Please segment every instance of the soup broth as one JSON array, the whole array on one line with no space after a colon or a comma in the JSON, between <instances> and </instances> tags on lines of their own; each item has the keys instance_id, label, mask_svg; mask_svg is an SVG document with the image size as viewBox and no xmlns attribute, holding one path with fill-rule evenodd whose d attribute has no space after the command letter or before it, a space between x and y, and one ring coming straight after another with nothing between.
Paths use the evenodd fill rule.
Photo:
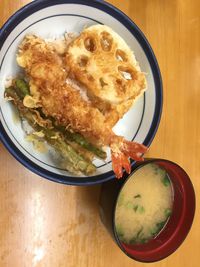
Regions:
<instances>
[{"instance_id":1,"label":"soup broth","mask_svg":"<svg viewBox=\"0 0 200 267\"><path fill-rule=\"evenodd\" d=\"M173 192L171 183L167 172L162 168L155 164L150 163L139 169L131 176L122 189L118 197L115 213L115 226L118 237L121 241L127 244L138 244L145 243L159 234L167 222L172 211L173 197Z\"/></svg>"}]
</instances>

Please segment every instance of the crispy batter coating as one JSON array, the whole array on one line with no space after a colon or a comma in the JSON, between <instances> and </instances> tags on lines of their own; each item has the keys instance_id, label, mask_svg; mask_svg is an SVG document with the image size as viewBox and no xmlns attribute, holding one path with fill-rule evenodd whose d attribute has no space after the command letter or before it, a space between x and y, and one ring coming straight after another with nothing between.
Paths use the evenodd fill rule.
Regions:
<instances>
[{"instance_id":1,"label":"crispy batter coating","mask_svg":"<svg viewBox=\"0 0 200 267\"><path fill-rule=\"evenodd\" d=\"M68 76L67 72L64 68L60 58L51 46L40 38L32 36L25 39L21 46L17 59L19 65L25 69L31 80L31 83L35 85L40 95L40 104L45 114L53 117L57 120L59 124L69 127L82 134L93 142L103 145L105 144L109 144L109 134L111 130L110 126L105 121L105 117L91 102L84 99L78 90L77 90L70 85L66 83L67 76Z\"/></svg>"},{"instance_id":2,"label":"crispy batter coating","mask_svg":"<svg viewBox=\"0 0 200 267\"><path fill-rule=\"evenodd\" d=\"M105 144L109 144L109 134L112 128L116 123L129 109L137 97L143 93L146 85L146 80L138 65L132 52L121 37L119 37L116 33L106 26L96 25L85 30L69 44L67 56L60 54L52 43L46 42L40 38L35 36L27 36L20 46L17 61L20 66L24 68L30 79L31 91L32 95L37 99L39 94L39 106L42 106L43 112L47 115L52 116L61 124L81 133L95 143ZM66 82L68 78L69 70L71 76L75 77L79 82L85 85L84 89L77 90L76 87ZM125 79L119 69L124 66L131 74L131 79ZM88 96L84 97L80 90L85 90L83 93Z\"/></svg>"},{"instance_id":3,"label":"crispy batter coating","mask_svg":"<svg viewBox=\"0 0 200 267\"><path fill-rule=\"evenodd\" d=\"M75 131L80 133L96 145L105 145L110 146L113 169L118 179L123 175L122 169L124 168L130 174L131 168L129 157L137 161L143 160L142 155L148 149L143 145L125 140L123 137L115 135L112 131L112 127L119 119L130 107L135 99L132 94L129 98L127 93L117 94L117 98L114 97L114 101L121 99L117 104L109 102L105 97L100 98L95 96L92 92L89 84L85 82L86 88L79 88L69 81L68 77L69 73L76 77L76 71L68 68L62 54L58 53L53 45L35 36L27 36L21 45L17 57L18 63L25 71L30 80L31 101L37 100L36 106L41 107L44 114L55 119L58 124L69 127ZM138 78L136 87L139 88L140 80ZM111 93L115 93L115 89L111 88ZM141 91L143 90L143 80L142 82ZM28 104L31 103L29 98ZM79 83L82 80L78 79ZM109 96L109 88L108 93Z\"/></svg>"},{"instance_id":4,"label":"crispy batter coating","mask_svg":"<svg viewBox=\"0 0 200 267\"><path fill-rule=\"evenodd\" d=\"M71 42L68 48L66 58L66 64L70 67L72 75L80 82L86 86L88 94L95 104L105 115L110 126L114 126L119 119L127 112L137 98L142 95L146 87L146 81L144 73L142 73L133 53L123 39L109 27L104 25L94 25L82 31L80 35Z\"/></svg>"}]
</instances>

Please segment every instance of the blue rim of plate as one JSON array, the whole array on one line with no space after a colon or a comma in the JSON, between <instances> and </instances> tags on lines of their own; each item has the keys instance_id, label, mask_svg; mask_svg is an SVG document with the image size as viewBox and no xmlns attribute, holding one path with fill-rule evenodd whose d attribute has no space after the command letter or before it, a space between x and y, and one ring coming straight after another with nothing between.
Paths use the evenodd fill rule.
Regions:
<instances>
[{"instance_id":1,"label":"blue rim of plate","mask_svg":"<svg viewBox=\"0 0 200 267\"><path fill-rule=\"evenodd\" d=\"M158 64L156 58L152 49L145 36L133 21L124 13L112 5L104 1L100 0L55 0L52 2L48 0L36 0L23 7L10 17L0 30L0 51L5 40L15 27L17 25L27 17L41 9L51 6L62 4L77 4L89 6L99 9L112 16L122 23L134 36L140 44L144 51L148 59L153 75L156 92L156 100L153 119L148 133L143 143L144 145L149 146L153 140L159 125L162 112L163 97L161 76ZM105 182L115 177L113 171L110 171L103 174L87 177L67 176L50 172L34 163L29 159L15 146L6 133L0 121L0 140L12 155L22 164L34 173L54 182L71 185L92 185ZM132 160L131 164L132 166L136 163Z\"/></svg>"}]
</instances>

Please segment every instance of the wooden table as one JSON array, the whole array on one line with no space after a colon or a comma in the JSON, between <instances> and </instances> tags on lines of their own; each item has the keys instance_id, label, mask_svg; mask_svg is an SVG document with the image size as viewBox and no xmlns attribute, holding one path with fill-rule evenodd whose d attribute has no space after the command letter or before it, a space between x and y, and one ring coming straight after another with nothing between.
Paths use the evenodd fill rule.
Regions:
<instances>
[{"instance_id":1,"label":"wooden table","mask_svg":"<svg viewBox=\"0 0 200 267\"><path fill-rule=\"evenodd\" d=\"M98 214L98 200L100 186L84 187L76 187L66 186L50 182L28 171L11 156L0 143L0 267L106 267L139 266L143 265L130 259L122 253L112 240L100 222ZM163 79L164 91L164 105L161 124L147 156L154 157L160 157L170 159L181 165L188 173L194 185L197 199L197 206L195 219L189 235L181 247L172 255L163 261L152 264L148 266L171 267L198 267L200 255L200 229L199 225L200 211L199 203L200 187L200 58L200 2L196 0L191 1L187 0L113 0L109 1L119 8L132 18L145 34L152 46L159 62ZM0 26L18 9L30 1L26 0L0 0Z\"/></svg>"}]
</instances>

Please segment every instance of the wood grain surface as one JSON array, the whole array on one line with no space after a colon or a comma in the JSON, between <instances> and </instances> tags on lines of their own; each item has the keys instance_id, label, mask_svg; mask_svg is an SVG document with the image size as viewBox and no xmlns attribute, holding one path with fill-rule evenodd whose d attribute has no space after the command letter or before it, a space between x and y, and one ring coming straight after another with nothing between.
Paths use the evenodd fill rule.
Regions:
<instances>
[{"instance_id":1,"label":"wood grain surface","mask_svg":"<svg viewBox=\"0 0 200 267\"><path fill-rule=\"evenodd\" d=\"M100 186L84 187L78 187L66 186L50 182L30 172L15 160L0 143L0 267L120 267L124 266L129 267L145 265L132 260L125 255L121 251L112 240L102 225L98 215L98 201ZM200 208L199 204L200 186L200 2L196 0L112 0L111 3L119 8L129 16L142 30L151 44L160 65L163 80L164 92L164 104L162 117L159 129L148 154L149 157L161 157L177 162L187 171L193 183L196 193L197 205L195 219L191 230L187 238L180 248L172 255L166 259L147 266L168 267L197 267L200 259ZM26 0L0 0L0 27L18 9L30 1Z\"/></svg>"}]
</instances>

